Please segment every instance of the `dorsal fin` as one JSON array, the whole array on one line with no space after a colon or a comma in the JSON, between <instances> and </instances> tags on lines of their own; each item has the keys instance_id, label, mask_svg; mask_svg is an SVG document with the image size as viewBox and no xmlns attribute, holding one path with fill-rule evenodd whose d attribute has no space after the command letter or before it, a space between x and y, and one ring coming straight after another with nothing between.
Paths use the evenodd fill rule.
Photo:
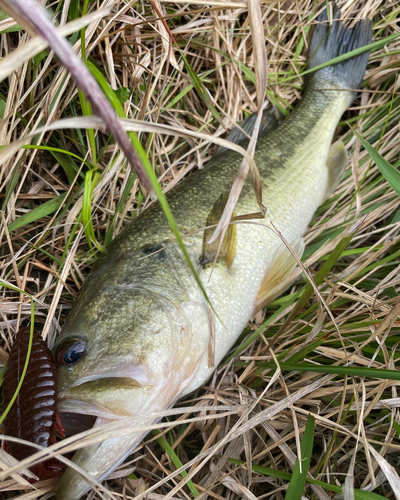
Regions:
<instances>
[{"instance_id":1,"label":"dorsal fin","mask_svg":"<svg viewBox=\"0 0 400 500\"><path fill-rule=\"evenodd\" d=\"M247 148L249 140L248 136L252 135L257 117L257 113L254 113L239 123L240 128L234 127L225 138L227 140L234 143L239 144L243 147ZM259 136L263 135L268 132L275 129L283 121L283 114L275 107L273 106L263 111L263 117L260 125ZM213 158L217 157L229 150L219 145L213 156Z\"/></svg>"},{"instance_id":2,"label":"dorsal fin","mask_svg":"<svg viewBox=\"0 0 400 500\"><path fill-rule=\"evenodd\" d=\"M218 238L210 244L209 241L215 229L215 225L219 222L223 212L229 196L229 191L221 194L213 206L207 218L206 225L207 227L204 232L203 241L203 245L201 261L203 265L214 262L218 251L219 242ZM228 228L225 234L218 256L218 260L222 260L226 265L229 271L233 263L236 253L236 224L229 224Z\"/></svg>"}]
</instances>

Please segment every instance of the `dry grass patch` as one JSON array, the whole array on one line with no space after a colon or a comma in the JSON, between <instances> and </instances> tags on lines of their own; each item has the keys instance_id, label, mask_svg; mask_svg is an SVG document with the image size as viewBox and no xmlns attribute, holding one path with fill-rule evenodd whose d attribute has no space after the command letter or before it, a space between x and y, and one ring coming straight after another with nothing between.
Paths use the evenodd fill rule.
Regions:
<instances>
[{"instance_id":1,"label":"dry grass patch","mask_svg":"<svg viewBox=\"0 0 400 500\"><path fill-rule=\"evenodd\" d=\"M151 434L132 457L106 484L114 498L191 498L196 496L220 499L284 498L291 478L300 475L295 459L312 450L304 496L325 499L344 492L346 498L370 499L379 497L359 492L360 488L385 498L400 498L398 476L400 441L397 352L400 335L400 216L399 199L352 131L358 132L392 165L399 167L399 131L400 99L398 70L400 49L399 6L395 1L364 0L356 2L340 1L343 17L351 23L364 16L374 19L374 45L360 96L343 118L336 133L345 143L352 161L340 186L318 211L306 235L305 265L319 286L319 297L312 292L301 274L292 289L253 318L238 343L207 385L179 405L159 427L162 434ZM86 100L80 96L70 77L50 52L43 50L20 65L0 86L0 144L7 145L43 126L45 130L1 166L1 230L0 363L5 365L15 331L31 314L30 298L15 287L33 296L36 322L51 345L97 256L125 224L151 203L108 134L95 130L76 128L48 130L55 120L91 114ZM172 127L170 135L147 132L138 134L165 192L210 159L214 146L200 138L183 139L172 130L179 127L217 137L257 109L254 58L248 10L244 2L132 2L101 0L87 4L90 14L111 5L112 12L90 22L83 35L86 56L112 88L128 118ZM318 9L314 1L261 3L267 51L267 100L288 114L301 96L309 32ZM48 498L55 482L41 482L33 488L16 475L0 483L1 498ZM60 25L79 17L84 2L45 2ZM1 57L7 57L30 41L23 29L1 34ZM69 37L80 54L81 36L79 30ZM194 72L189 74L177 46ZM1 454L2 468L13 465ZM17 29L9 19L4 27Z\"/></svg>"}]
</instances>

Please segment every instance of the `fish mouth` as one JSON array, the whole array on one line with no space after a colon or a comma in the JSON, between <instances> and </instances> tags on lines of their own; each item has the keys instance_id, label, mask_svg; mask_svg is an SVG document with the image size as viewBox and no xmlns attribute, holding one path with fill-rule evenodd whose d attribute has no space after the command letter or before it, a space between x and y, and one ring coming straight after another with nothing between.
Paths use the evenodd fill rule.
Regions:
<instances>
[{"instance_id":1,"label":"fish mouth","mask_svg":"<svg viewBox=\"0 0 400 500\"><path fill-rule=\"evenodd\" d=\"M86 431L92 429L96 423L96 422L99 417L92 415L79 413L75 413L70 411L64 411L60 409L60 415L66 437L70 437Z\"/></svg>"},{"instance_id":2,"label":"fish mouth","mask_svg":"<svg viewBox=\"0 0 400 500\"><path fill-rule=\"evenodd\" d=\"M82 398L74 394L74 388L84 388L90 390L92 385L98 385L98 379L93 379L72 387L71 390L64 390L59 393L58 410L60 413L64 429L67 437L86 431L92 428L97 424L119 419L126 418L127 415L118 414L103 405L89 401L85 401L84 394ZM114 387L117 379L117 385L137 388L139 384L131 379L125 379L109 377L102 377L101 382L107 384L110 388Z\"/></svg>"},{"instance_id":3,"label":"fish mouth","mask_svg":"<svg viewBox=\"0 0 400 500\"><path fill-rule=\"evenodd\" d=\"M145 385L133 377L117 374L108 374L93 375L80 378L67 388L60 391L59 396L62 400L67 393L74 391L81 391L84 386L84 391L92 390L94 391L105 388L139 388Z\"/></svg>"},{"instance_id":4,"label":"fish mouth","mask_svg":"<svg viewBox=\"0 0 400 500\"><path fill-rule=\"evenodd\" d=\"M82 375L76 380L68 385L70 388L78 386L103 379L113 379L111 380L119 379L130 380L138 386L144 385L148 385L149 382L147 373L145 367L141 364L129 366L114 366L106 370L103 366L100 371L92 366L88 371L90 374L86 375Z\"/></svg>"},{"instance_id":5,"label":"fish mouth","mask_svg":"<svg viewBox=\"0 0 400 500\"><path fill-rule=\"evenodd\" d=\"M98 405L93 404L82 400L77 399L73 399L69 397L62 398L59 399L58 409L60 413L67 416L67 418L72 418L71 415L81 415L85 419L90 416L94 422L97 418L101 418L109 420L113 420L120 419L126 417L126 415L117 414L109 410L105 407Z\"/></svg>"},{"instance_id":6,"label":"fish mouth","mask_svg":"<svg viewBox=\"0 0 400 500\"><path fill-rule=\"evenodd\" d=\"M91 428L96 419L108 420L117 420L131 416L135 409L139 408L143 398L143 386L136 380L130 377L118 376L110 376L110 373L105 376L89 376L80 378L73 384L59 392L58 410L64 415L73 428L80 428L80 425L75 425L78 421L77 414L83 417L84 422L91 421ZM88 428L86 424L83 424L84 430ZM134 402L134 405L130 405L129 402Z\"/></svg>"}]
</instances>

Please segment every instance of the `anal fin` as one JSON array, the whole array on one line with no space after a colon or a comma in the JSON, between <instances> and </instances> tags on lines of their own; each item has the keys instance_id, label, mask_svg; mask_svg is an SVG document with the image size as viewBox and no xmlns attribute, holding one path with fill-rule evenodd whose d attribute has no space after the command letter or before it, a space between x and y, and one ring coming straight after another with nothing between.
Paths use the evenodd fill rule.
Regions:
<instances>
[{"instance_id":1,"label":"anal fin","mask_svg":"<svg viewBox=\"0 0 400 500\"><path fill-rule=\"evenodd\" d=\"M327 186L324 199L326 199L335 191L339 184L343 176L346 167L348 162L348 156L344 145L342 141L339 141L331 147L326 164L328 171L328 177Z\"/></svg>"},{"instance_id":2,"label":"anal fin","mask_svg":"<svg viewBox=\"0 0 400 500\"><path fill-rule=\"evenodd\" d=\"M203 265L214 262L218 254L218 260L222 260L226 265L229 271L233 263L236 253L236 224L229 224L229 225L219 249L219 238L218 238L210 244L209 241L213 234L215 229L215 226L219 221L222 215L229 196L229 192L222 193L212 208L207 218L206 225L207 227L204 232L203 241L203 247L201 261Z\"/></svg>"},{"instance_id":3,"label":"anal fin","mask_svg":"<svg viewBox=\"0 0 400 500\"><path fill-rule=\"evenodd\" d=\"M290 251L283 244L277 251L264 277L255 302L255 308L254 312L257 312L275 299L285 291L291 284L295 278L295 270L297 263ZM301 237L294 241L291 245L292 250L298 257L302 256L305 247L303 238Z\"/></svg>"}]
</instances>

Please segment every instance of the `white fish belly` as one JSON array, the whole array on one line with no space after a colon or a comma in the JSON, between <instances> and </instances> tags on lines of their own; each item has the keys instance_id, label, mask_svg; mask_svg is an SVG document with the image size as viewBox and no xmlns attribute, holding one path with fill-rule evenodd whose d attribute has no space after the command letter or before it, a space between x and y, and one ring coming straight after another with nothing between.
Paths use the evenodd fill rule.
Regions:
<instances>
[{"instance_id":1,"label":"white fish belly","mask_svg":"<svg viewBox=\"0 0 400 500\"><path fill-rule=\"evenodd\" d=\"M322 128L318 125L319 133L311 137L311 141L299 147L292 165L285 169L285 175L279 176L271 182L264 180L263 201L267 208L266 219L241 222L237 223L237 251L231 270L227 270L225 266L217 266L211 274L211 266L204 270L200 276L218 316L214 318L214 344L215 356L213 366L209 366L209 352L205 351L189 383L182 392L182 396L191 392L203 384L212 374L216 367L232 346L242 332L254 312L256 299L265 275L270 268L277 253L285 248L280 237L272 230L271 221L290 245L303 236L315 212L323 200L326 192L328 175L326 163L334 130L337 122L333 121ZM237 215L259 212L259 208L254 199L238 205ZM330 115L338 115L338 119L344 110L337 106Z\"/></svg>"}]
</instances>

